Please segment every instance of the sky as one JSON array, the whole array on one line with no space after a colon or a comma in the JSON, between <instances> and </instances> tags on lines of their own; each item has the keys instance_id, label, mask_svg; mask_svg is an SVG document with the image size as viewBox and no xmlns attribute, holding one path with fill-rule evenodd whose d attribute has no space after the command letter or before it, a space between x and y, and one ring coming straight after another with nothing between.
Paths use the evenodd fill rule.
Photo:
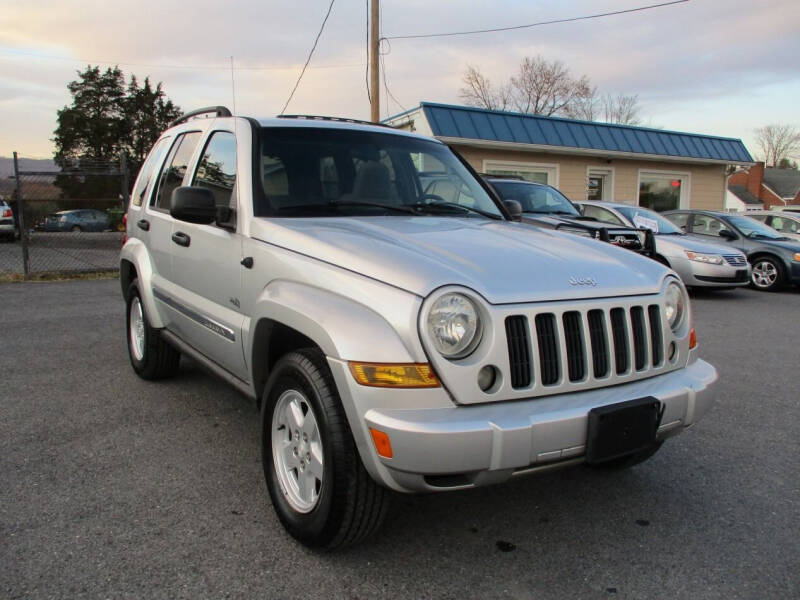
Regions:
<instances>
[{"instance_id":1,"label":"sky","mask_svg":"<svg viewBox=\"0 0 800 600\"><path fill-rule=\"evenodd\" d=\"M563 62L575 76L587 74L600 93L638 94L643 122L660 128L741 138L754 156L758 153L753 129L771 123L800 125L800 3L796 0L692 0L684 3L603 18L480 35L392 40L384 46L385 83L395 100L388 98L381 80L381 116L390 116L424 101L460 104L459 92L467 64L476 66L496 84L514 75L523 57L538 55ZM127 74L162 82L167 95L184 109L221 104L234 108L238 114L261 117L279 114L291 92L329 6L329 0L217 0L120 2L116 0L0 0L0 156L51 157L57 110L71 102L66 86L85 65L118 66ZM381 0L381 35L385 37L502 27L635 8L666 0ZM319 114L369 119L366 83L366 0L336 0L310 64L286 112L290 114Z\"/></svg>"}]
</instances>

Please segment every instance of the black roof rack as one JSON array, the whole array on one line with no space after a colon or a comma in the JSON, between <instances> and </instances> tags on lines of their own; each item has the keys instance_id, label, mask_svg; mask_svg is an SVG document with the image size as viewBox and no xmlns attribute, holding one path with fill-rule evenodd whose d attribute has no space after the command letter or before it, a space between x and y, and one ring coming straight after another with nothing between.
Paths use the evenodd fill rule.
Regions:
<instances>
[{"instance_id":1,"label":"black roof rack","mask_svg":"<svg viewBox=\"0 0 800 600\"><path fill-rule=\"evenodd\" d=\"M392 127L383 123L378 123L349 118L329 116L311 115L290 115L282 114L276 117L279 118L305 120L316 120L338 122L360 124L378 126L392 128Z\"/></svg>"},{"instance_id":2,"label":"black roof rack","mask_svg":"<svg viewBox=\"0 0 800 600\"><path fill-rule=\"evenodd\" d=\"M214 113L214 116L223 117L231 117L232 115L231 111L226 106L214 106L212 107L207 107L194 110L187 113L169 123L168 127L172 127L189 120L192 118L200 115Z\"/></svg>"}]
</instances>

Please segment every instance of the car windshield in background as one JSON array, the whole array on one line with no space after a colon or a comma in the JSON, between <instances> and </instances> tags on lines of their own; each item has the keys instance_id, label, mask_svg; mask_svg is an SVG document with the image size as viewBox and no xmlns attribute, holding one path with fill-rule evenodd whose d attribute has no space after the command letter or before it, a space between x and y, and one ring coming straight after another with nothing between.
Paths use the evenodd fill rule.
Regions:
<instances>
[{"instance_id":1,"label":"car windshield in background","mask_svg":"<svg viewBox=\"0 0 800 600\"><path fill-rule=\"evenodd\" d=\"M281 128L261 128L259 144L259 167L261 194L254 194L254 212L255 216L302 217L320 216L429 215L501 219L502 214L498 206L455 155L444 145L431 141L401 135L327 128Z\"/></svg>"},{"instance_id":2,"label":"car windshield in background","mask_svg":"<svg viewBox=\"0 0 800 600\"><path fill-rule=\"evenodd\" d=\"M491 181L492 185L504 200L517 200L522 206L522 211L528 213L560 214L578 218L580 214L565 196L553 188L546 186L514 181Z\"/></svg>"},{"instance_id":3,"label":"car windshield in background","mask_svg":"<svg viewBox=\"0 0 800 600\"><path fill-rule=\"evenodd\" d=\"M750 238L775 239L787 239L787 238L766 225L754 219L748 217L733 215L728 215L729 222L737 228L746 236Z\"/></svg>"},{"instance_id":4,"label":"car windshield in background","mask_svg":"<svg viewBox=\"0 0 800 600\"><path fill-rule=\"evenodd\" d=\"M656 212L638 207L633 206L627 207L622 207L616 206L616 210L628 219L632 223L634 227L645 229L649 229L658 234L677 235L681 235L685 233L673 223Z\"/></svg>"}]
</instances>

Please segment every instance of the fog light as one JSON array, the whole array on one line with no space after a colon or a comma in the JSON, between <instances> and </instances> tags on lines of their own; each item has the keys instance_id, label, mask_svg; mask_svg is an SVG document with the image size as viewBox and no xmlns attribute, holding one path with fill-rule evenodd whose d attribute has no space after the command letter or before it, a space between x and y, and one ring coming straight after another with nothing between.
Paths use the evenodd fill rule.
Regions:
<instances>
[{"instance_id":1,"label":"fog light","mask_svg":"<svg viewBox=\"0 0 800 600\"><path fill-rule=\"evenodd\" d=\"M482 367L478 374L478 384L481 390L485 392L492 388L494 386L497 376L495 367L489 365Z\"/></svg>"}]
</instances>

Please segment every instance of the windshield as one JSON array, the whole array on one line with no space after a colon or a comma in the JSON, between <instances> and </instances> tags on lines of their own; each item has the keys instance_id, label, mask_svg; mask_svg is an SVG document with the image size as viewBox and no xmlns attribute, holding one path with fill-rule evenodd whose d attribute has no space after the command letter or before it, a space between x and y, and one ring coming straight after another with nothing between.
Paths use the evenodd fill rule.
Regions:
<instances>
[{"instance_id":1,"label":"windshield","mask_svg":"<svg viewBox=\"0 0 800 600\"><path fill-rule=\"evenodd\" d=\"M503 200L517 200L522 206L522 211L532 213L561 214L579 218L580 214L568 199L556 189L548 186L519 181L493 181L490 182Z\"/></svg>"},{"instance_id":2,"label":"windshield","mask_svg":"<svg viewBox=\"0 0 800 600\"><path fill-rule=\"evenodd\" d=\"M502 218L502 214L495 202L457 157L444 145L433 141L395 134L330 128L280 128L262 128L260 134L258 164L260 177L255 188L261 187L261 194L254 194L254 215L259 216L298 217L323 216L386 215L402 216L435 215L476 218Z\"/></svg>"},{"instance_id":3,"label":"windshield","mask_svg":"<svg viewBox=\"0 0 800 600\"><path fill-rule=\"evenodd\" d=\"M748 217L732 215L727 216L730 223L740 230L743 235L753 238L754 237L772 239L785 239L787 238L766 225L754 219Z\"/></svg>"},{"instance_id":4,"label":"windshield","mask_svg":"<svg viewBox=\"0 0 800 600\"><path fill-rule=\"evenodd\" d=\"M656 212L648 209L644 209L639 207L629 206L622 207L616 206L616 210L628 219L637 228L649 229L658 234L683 234L684 232L673 223Z\"/></svg>"}]
</instances>

